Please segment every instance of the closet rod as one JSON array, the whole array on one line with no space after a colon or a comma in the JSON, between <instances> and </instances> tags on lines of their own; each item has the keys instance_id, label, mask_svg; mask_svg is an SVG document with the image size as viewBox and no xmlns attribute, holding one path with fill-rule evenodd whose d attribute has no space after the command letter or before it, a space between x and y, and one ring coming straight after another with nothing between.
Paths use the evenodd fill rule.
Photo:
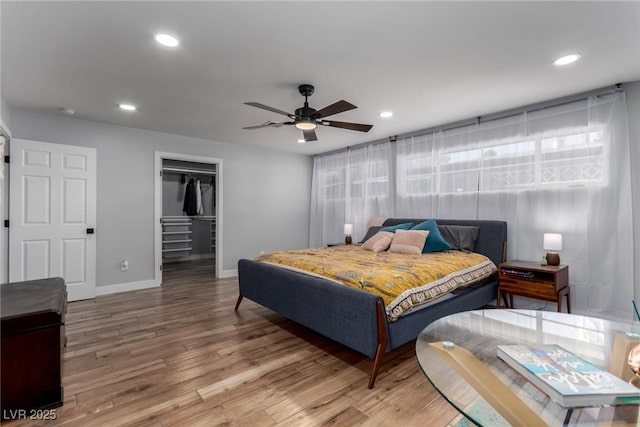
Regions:
<instances>
[{"instance_id":1,"label":"closet rod","mask_svg":"<svg viewBox=\"0 0 640 427\"><path fill-rule=\"evenodd\" d=\"M185 168L165 167L163 167L162 170L168 172L183 173L189 173L193 174L204 175L215 176L217 172L211 171L205 171Z\"/></svg>"}]
</instances>

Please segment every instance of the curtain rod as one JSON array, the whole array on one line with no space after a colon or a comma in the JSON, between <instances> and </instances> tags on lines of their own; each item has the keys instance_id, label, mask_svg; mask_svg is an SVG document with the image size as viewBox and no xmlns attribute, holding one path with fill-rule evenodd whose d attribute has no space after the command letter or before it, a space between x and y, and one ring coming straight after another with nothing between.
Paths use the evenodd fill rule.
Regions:
<instances>
[{"instance_id":1,"label":"curtain rod","mask_svg":"<svg viewBox=\"0 0 640 427\"><path fill-rule=\"evenodd\" d=\"M527 112L532 112L568 104L574 102L585 99L591 96L603 95L621 90L621 82L614 85L553 99L515 108L462 120L448 124L431 127L395 136L397 138L405 138L420 135L438 130L446 131L468 126L474 124L485 123L518 115Z\"/></svg>"},{"instance_id":2,"label":"curtain rod","mask_svg":"<svg viewBox=\"0 0 640 427\"><path fill-rule=\"evenodd\" d=\"M544 109L564 105L584 99L586 99L590 96L597 96L622 91L623 82L617 84L558 98L511 109L466 119L409 132L397 135L390 136L386 139L370 141L358 144L345 148L339 149L317 154L313 157L332 154L369 145L375 145L386 142L396 142L398 138L405 138L417 136L436 131L445 131L452 130L475 124L484 123L509 117L528 112L538 111Z\"/></svg>"}]
</instances>

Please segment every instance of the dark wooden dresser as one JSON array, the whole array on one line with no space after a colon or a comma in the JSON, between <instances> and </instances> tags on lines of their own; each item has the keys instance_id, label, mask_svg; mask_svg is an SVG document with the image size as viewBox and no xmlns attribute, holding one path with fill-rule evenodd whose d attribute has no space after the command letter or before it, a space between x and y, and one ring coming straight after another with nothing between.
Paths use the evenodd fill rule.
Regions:
<instances>
[{"instance_id":1,"label":"dark wooden dresser","mask_svg":"<svg viewBox=\"0 0 640 427\"><path fill-rule=\"evenodd\" d=\"M67 295L65 281L60 278L45 279L5 284L0 285L1 347L1 395L2 419L9 418L15 411L53 408L63 404L63 390L61 382L61 364L65 341L64 329Z\"/></svg>"}]
</instances>

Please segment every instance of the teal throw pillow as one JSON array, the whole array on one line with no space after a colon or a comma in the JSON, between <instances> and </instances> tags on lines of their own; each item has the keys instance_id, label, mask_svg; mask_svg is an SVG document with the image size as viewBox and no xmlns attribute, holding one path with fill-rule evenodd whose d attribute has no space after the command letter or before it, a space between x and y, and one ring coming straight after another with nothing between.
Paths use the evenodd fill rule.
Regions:
<instances>
[{"instance_id":1,"label":"teal throw pillow","mask_svg":"<svg viewBox=\"0 0 640 427\"><path fill-rule=\"evenodd\" d=\"M418 230L426 230L430 232L425 243L422 253L427 253L453 249L452 248L451 245L443 238L439 230L437 222L433 219L431 219L418 224L411 229Z\"/></svg>"},{"instance_id":2,"label":"teal throw pillow","mask_svg":"<svg viewBox=\"0 0 640 427\"><path fill-rule=\"evenodd\" d=\"M398 224L398 225L382 227L379 231L385 231L395 233L395 231L399 229L404 230L408 230L412 228L413 227L413 223L405 223L401 224Z\"/></svg>"}]
</instances>

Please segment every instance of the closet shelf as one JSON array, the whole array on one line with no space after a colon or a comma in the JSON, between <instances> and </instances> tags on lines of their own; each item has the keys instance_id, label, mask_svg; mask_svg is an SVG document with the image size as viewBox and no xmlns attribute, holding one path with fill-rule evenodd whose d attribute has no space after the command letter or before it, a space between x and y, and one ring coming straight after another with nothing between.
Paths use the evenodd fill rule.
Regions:
<instances>
[{"instance_id":1,"label":"closet shelf","mask_svg":"<svg viewBox=\"0 0 640 427\"><path fill-rule=\"evenodd\" d=\"M177 239L175 240L163 240L163 244L182 243L191 243L192 241L192 239Z\"/></svg>"},{"instance_id":2,"label":"closet shelf","mask_svg":"<svg viewBox=\"0 0 640 427\"><path fill-rule=\"evenodd\" d=\"M193 232L191 231L163 231L162 234L165 235L186 234L190 234Z\"/></svg>"},{"instance_id":3,"label":"closet shelf","mask_svg":"<svg viewBox=\"0 0 640 427\"><path fill-rule=\"evenodd\" d=\"M170 252L176 252L189 251L193 249L190 247L185 247L183 248L179 248L163 249L162 251L163 253Z\"/></svg>"}]
</instances>

